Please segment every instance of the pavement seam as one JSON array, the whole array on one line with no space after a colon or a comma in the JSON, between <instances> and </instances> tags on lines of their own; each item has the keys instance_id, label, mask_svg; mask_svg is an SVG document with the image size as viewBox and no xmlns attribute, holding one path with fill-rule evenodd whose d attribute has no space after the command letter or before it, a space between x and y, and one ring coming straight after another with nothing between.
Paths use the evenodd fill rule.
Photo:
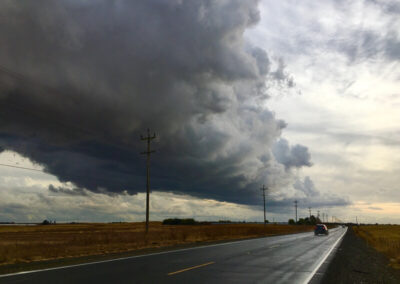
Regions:
<instances>
[{"instance_id":1,"label":"pavement seam","mask_svg":"<svg viewBox=\"0 0 400 284\"><path fill-rule=\"evenodd\" d=\"M202 264L190 267L183 269L173 272L168 273L167 275L171 276L172 275L173 275L187 271L192 270L198 268L199 268L210 265L215 263L216 262L213 261L209 262Z\"/></svg>"}]
</instances>

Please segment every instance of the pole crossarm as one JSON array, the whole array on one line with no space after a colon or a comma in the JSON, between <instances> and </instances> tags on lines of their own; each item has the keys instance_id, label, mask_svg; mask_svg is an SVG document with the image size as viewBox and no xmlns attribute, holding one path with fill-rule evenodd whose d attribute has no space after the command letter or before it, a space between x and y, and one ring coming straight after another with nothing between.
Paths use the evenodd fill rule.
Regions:
<instances>
[{"instance_id":1,"label":"pole crossarm","mask_svg":"<svg viewBox=\"0 0 400 284\"><path fill-rule=\"evenodd\" d=\"M149 154L157 152L154 150L150 151L146 151L139 153L142 154Z\"/></svg>"}]
</instances>

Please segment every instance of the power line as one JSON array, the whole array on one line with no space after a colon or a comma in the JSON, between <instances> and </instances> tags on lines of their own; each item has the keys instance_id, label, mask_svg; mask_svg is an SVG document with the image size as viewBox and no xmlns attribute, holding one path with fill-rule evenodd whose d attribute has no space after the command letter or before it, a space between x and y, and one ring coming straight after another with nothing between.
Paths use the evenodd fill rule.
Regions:
<instances>
[{"instance_id":1,"label":"power line","mask_svg":"<svg viewBox=\"0 0 400 284\"><path fill-rule=\"evenodd\" d=\"M2 166L14 168L28 170L40 172L45 173L51 175L51 174L39 169L35 169L26 167L17 166L6 164L4 164L0 163L0 166Z\"/></svg>"},{"instance_id":2,"label":"power line","mask_svg":"<svg viewBox=\"0 0 400 284\"><path fill-rule=\"evenodd\" d=\"M0 166L8 167L13 168L27 170L29 170L37 172L41 172L45 174L56 176L57 175L44 171L45 170L31 168L18 166L0 163ZM107 179L99 177L93 177L85 175L72 174L68 174L71 176L81 178L87 178L93 180L99 180L107 182L113 182L113 183L118 181L119 182L122 180L118 179Z\"/></svg>"}]
</instances>

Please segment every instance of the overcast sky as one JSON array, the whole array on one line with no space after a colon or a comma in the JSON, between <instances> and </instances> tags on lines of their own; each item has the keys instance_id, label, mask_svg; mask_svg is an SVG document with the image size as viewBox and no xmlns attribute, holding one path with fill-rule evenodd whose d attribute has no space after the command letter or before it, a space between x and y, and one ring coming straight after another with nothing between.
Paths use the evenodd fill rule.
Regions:
<instances>
[{"instance_id":1,"label":"overcast sky","mask_svg":"<svg viewBox=\"0 0 400 284\"><path fill-rule=\"evenodd\" d=\"M377 222L400 223L400 194L398 190L400 163L400 87L400 16L400 5L395 1L236 1L74 1L70 0L33 5L28 2L3 1L0 5L0 120L0 163L41 170L35 171L0 166L0 221L40 221L46 218L61 221L140 221L144 219L145 160L139 153L146 148L139 138L149 128L158 134L153 146L157 151L152 157L151 220L173 217L192 217L203 220L224 219L262 221L262 184L267 185L267 219L281 221L294 217L293 200L299 200L299 216L308 216L308 207L346 221Z\"/></svg>"}]
</instances>

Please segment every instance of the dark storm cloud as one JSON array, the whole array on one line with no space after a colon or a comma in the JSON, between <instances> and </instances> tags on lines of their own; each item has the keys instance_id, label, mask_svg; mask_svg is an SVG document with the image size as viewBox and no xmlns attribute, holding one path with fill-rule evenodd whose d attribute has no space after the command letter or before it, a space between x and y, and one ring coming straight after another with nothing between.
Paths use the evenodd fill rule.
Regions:
<instances>
[{"instance_id":1,"label":"dark storm cloud","mask_svg":"<svg viewBox=\"0 0 400 284\"><path fill-rule=\"evenodd\" d=\"M134 194L144 190L145 160L138 153L145 150L145 144L138 139L149 128L157 132L157 139L153 145L157 151L152 158L152 187L158 190L182 192L197 196L250 204L258 202L259 197L258 186L273 177L288 185L292 176L290 168L312 165L307 148L299 145L289 148L281 139L272 156L271 149L286 124L276 119L273 113L260 105L267 96L265 79L283 81L290 87L294 81L283 72L283 61L278 61L278 70L271 72L271 59L265 51L244 42L243 32L260 20L256 1L221 1L217 0L169 1L154 0L148 1L43 1L1 1L0 6L0 140L3 148L15 151L44 166L46 171L55 175L63 182L73 182L77 188L84 188L96 192L127 192ZM52 186L51 191L64 191Z\"/></svg>"}]
</instances>

